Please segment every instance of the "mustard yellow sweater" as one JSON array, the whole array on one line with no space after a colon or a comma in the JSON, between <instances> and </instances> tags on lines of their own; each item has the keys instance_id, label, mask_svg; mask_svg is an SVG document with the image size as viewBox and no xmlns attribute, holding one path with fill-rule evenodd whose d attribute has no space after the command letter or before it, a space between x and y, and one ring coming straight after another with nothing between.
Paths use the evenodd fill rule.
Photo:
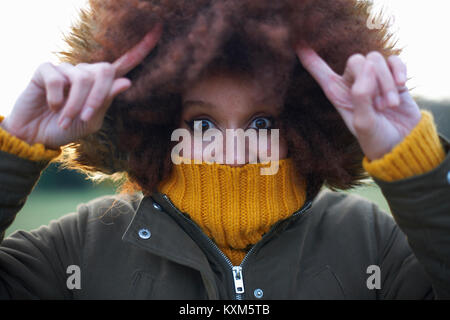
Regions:
<instances>
[{"instance_id":1,"label":"mustard yellow sweater","mask_svg":"<svg viewBox=\"0 0 450 320\"><path fill-rule=\"evenodd\" d=\"M304 204L306 197L306 181L299 179L291 159L285 159L279 161L279 171L275 175L264 176L260 175L261 164L249 164L242 167L232 167L216 164L188 164L175 165L170 176L159 184L159 190L167 194L173 203L182 211L188 214L217 245L227 256L234 265L239 265L250 247L254 244L277 222L290 216ZM365 157L362 165L372 176L384 181L394 181L426 173L439 165L445 158L445 152L440 142L432 114L427 111L422 111L422 119L409 135L389 153L382 158L371 162ZM34 161L55 159L61 152L60 150L51 150L40 144L31 146L0 128L0 150ZM0 122L4 119L0 116Z\"/></svg>"}]
</instances>

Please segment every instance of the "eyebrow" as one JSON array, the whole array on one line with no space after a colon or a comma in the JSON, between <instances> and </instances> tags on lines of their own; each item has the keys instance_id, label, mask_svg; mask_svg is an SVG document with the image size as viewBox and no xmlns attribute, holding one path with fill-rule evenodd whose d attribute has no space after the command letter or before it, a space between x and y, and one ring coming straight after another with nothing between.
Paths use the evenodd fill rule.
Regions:
<instances>
[{"instance_id":1,"label":"eyebrow","mask_svg":"<svg viewBox=\"0 0 450 320\"><path fill-rule=\"evenodd\" d=\"M209 102L207 102L200 100L187 100L182 103L184 108L190 107L193 106L201 106L211 108L216 108L218 107L214 104ZM264 99L261 99L261 101L264 101Z\"/></svg>"},{"instance_id":2,"label":"eyebrow","mask_svg":"<svg viewBox=\"0 0 450 320\"><path fill-rule=\"evenodd\" d=\"M216 108L216 105L215 105L211 103L200 100L188 100L184 102L183 101L183 106L186 107L195 106L193 105L198 105L207 107L212 108Z\"/></svg>"}]
</instances>

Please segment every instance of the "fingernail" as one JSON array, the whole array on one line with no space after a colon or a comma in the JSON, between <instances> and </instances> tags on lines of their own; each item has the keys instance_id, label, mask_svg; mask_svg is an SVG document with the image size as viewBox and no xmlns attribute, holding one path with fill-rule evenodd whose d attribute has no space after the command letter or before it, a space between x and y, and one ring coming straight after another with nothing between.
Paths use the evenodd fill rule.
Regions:
<instances>
[{"instance_id":1,"label":"fingernail","mask_svg":"<svg viewBox=\"0 0 450 320\"><path fill-rule=\"evenodd\" d=\"M73 120L67 117L60 123L60 127L64 129L67 129L70 125L72 121Z\"/></svg>"},{"instance_id":2,"label":"fingernail","mask_svg":"<svg viewBox=\"0 0 450 320\"><path fill-rule=\"evenodd\" d=\"M94 112L93 108L89 107L88 107L84 109L81 115L81 120L86 122L89 121L92 116Z\"/></svg>"},{"instance_id":3,"label":"fingernail","mask_svg":"<svg viewBox=\"0 0 450 320\"><path fill-rule=\"evenodd\" d=\"M398 94L397 94L393 92L389 92L388 95L388 101L390 106L395 106L399 105L400 101L399 100Z\"/></svg>"}]
</instances>

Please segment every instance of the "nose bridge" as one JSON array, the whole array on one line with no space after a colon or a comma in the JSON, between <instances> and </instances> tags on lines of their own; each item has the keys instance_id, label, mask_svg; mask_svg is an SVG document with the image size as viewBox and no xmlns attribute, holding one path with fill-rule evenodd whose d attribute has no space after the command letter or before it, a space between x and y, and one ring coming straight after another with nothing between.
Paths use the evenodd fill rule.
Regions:
<instances>
[{"instance_id":1,"label":"nose bridge","mask_svg":"<svg viewBox=\"0 0 450 320\"><path fill-rule=\"evenodd\" d=\"M239 135L238 137L237 130L242 130L243 129L239 128L234 129L228 129L224 137L224 145L223 143L224 150L225 162L229 165L235 167L243 166L245 164L247 157L247 148L245 145L245 151L246 152L242 153L243 150L239 150L239 147L243 147L238 144ZM233 152L233 156L230 156L229 152Z\"/></svg>"},{"instance_id":2,"label":"nose bridge","mask_svg":"<svg viewBox=\"0 0 450 320\"><path fill-rule=\"evenodd\" d=\"M204 140L202 144L197 144L198 147L203 146L197 150L195 158L208 162L217 162L233 166L241 166L250 163L257 163L258 159L258 134L257 130L244 130L243 128L237 127L237 128L217 130L210 136ZM220 141L215 140L220 138Z\"/></svg>"},{"instance_id":3,"label":"nose bridge","mask_svg":"<svg viewBox=\"0 0 450 320\"><path fill-rule=\"evenodd\" d=\"M240 129L245 130L244 125L243 123L240 123L239 119L231 117L230 117L224 122L223 127L223 131L228 130L235 130Z\"/></svg>"},{"instance_id":4,"label":"nose bridge","mask_svg":"<svg viewBox=\"0 0 450 320\"><path fill-rule=\"evenodd\" d=\"M224 146L225 160L228 165L237 167L242 166L251 162L257 162L258 158L257 154L258 150L258 134L257 130L245 130L242 128L238 128L236 129L228 129L231 131L228 131L224 138L225 140L223 146ZM232 151L232 155L228 154Z\"/></svg>"}]
</instances>

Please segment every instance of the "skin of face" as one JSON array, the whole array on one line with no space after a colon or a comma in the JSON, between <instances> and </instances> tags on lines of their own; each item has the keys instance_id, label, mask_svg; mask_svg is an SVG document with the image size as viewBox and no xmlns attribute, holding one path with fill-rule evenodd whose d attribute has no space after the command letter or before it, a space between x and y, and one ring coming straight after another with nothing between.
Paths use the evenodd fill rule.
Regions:
<instances>
[{"instance_id":1,"label":"skin of face","mask_svg":"<svg viewBox=\"0 0 450 320\"><path fill-rule=\"evenodd\" d=\"M204 131L212 128L220 130L225 141L227 129L238 129L247 130L251 128L256 130L261 129L268 129L267 154L271 155L270 129L277 129L277 119L281 110L279 98L267 99L262 100L262 89L256 85L256 80L247 75L228 72L216 72L204 76L183 92L182 97L183 105L181 119L179 127L190 130L192 136L195 126L194 121L199 121ZM285 159L288 154L287 143L280 131L278 141L279 159ZM250 153L255 153L259 164L260 160L258 150L246 143L245 154L245 163L248 163ZM243 166L237 160L237 153L235 144L234 163L227 165L236 166ZM192 142L191 159L200 157L193 147ZM226 144L223 140L223 151L226 155ZM203 142L203 151L209 143ZM209 161L204 156L203 161Z\"/></svg>"}]
</instances>

